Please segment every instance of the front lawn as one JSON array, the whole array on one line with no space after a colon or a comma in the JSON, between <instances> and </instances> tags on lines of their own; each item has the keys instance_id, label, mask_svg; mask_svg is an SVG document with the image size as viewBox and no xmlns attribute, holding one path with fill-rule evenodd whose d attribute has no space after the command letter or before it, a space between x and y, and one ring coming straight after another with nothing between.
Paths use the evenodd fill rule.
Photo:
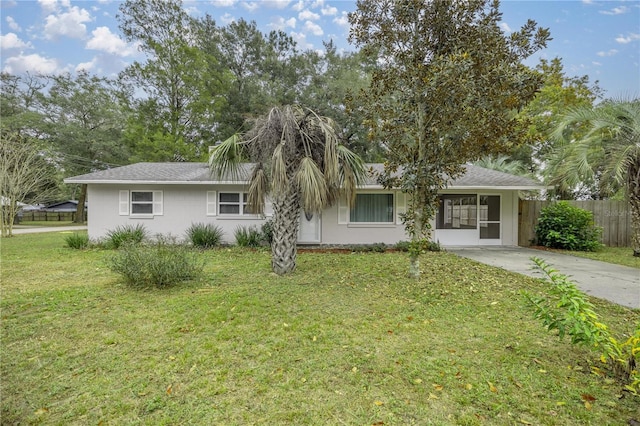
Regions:
<instances>
[{"instance_id":1,"label":"front lawn","mask_svg":"<svg viewBox=\"0 0 640 426\"><path fill-rule=\"evenodd\" d=\"M601 250L594 252L574 251L554 249L548 249L556 252L580 257L587 258L620 265L632 267L640 269L640 257L633 257L633 249L629 247L612 247L604 246Z\"/></svg>"},{"instance_id":2,"label":"front lawn","mask_svg":"<svg viewBox=\"0 0 640 426\"><path fill-rule=\"evenodd\" d=\"M523 306L520 289L538 292L542 287L538 281L440 252L422 256L423 279L417 281L407 278L408 260L404 253L301 253L296 273L283 277L270 273L269 252L235 249L206 250L206 279L165 290L131 290L104 266L110 251L64 249L64 233L22 235L2 240L2 312L1 416L3 424L180 424L227 425L253 424L456 425L594 425L625 424L632 418L640 421L639 398L622 391L620 383L591 371L591 365L606 370L593 354L547 333ZM640 319L640 312L594 299L599 315L619 337L629 334Z\"/></svg>"}]
</instances>

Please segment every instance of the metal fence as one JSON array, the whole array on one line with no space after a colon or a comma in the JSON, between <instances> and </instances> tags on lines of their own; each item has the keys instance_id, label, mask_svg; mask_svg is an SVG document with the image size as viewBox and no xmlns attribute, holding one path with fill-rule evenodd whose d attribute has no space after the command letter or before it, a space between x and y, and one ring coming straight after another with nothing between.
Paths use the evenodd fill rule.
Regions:
<instances>
[{"instance_id":1,"label":"metal fence","mask_svg":"<svg viewBox=\"0 0 640 426\"><path fill-rule=\"evenodd\" d=\"M629 203L625 201L603 200L592 200L580 201L570 200L569 203L575 206L592 212L595 224L603 229L601 242L607 246L616 247L629 247L631 244L631 217ZM540 216L540 210L551 203L550 201L530 200L520 200L519 205L519 233L518 244L521 246L531 246L535 239L535 227Z\"/></svg>"}]
</instances>

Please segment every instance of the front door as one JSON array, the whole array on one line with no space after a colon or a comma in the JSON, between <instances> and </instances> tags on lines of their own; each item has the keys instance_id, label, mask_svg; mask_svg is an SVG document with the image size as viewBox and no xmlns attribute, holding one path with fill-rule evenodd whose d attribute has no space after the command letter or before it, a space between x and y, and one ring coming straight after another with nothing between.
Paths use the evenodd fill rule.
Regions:
<instances>
[{"instance_id":1,"label":"front door","mask_svg":"<svg viewBox=\"0 0 640 426\"><path fill-rule=\"evenodd\" d=\"M481 245L501 245L501 197L498 195L479 195L479 216L478 220L479 226L479 236Z\"/></svg>"},{"instance_id":2,"label":"front door","mask_svg":"<svg viewBox=\"0 0 640 426\"><path fill-rule=\"evenodd\" d=\"M321 218L319 213L306 213L301 210L298 237L298 243L309 244L316 243L316 244L321 242Z\"/></svg>"}]
</instances>

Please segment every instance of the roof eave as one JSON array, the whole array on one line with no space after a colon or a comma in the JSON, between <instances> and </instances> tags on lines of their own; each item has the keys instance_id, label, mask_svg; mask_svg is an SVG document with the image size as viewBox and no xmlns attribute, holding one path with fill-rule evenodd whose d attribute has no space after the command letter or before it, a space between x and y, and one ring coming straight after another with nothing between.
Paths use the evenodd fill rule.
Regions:
<instances>
[{"instance_id":1,"label":"roof eave","mask_svg":"<svg viewBox=\"0 0 640 426\"><path fill-rule=\"evenodd\" d=\"M69 184L107 184L118 185L127 184L150 185L248 185L250 181L169 181L147 180L131 180L91 179L87 180L81 179L66 179L62 182Z\"/></svg>"}]
</instances>

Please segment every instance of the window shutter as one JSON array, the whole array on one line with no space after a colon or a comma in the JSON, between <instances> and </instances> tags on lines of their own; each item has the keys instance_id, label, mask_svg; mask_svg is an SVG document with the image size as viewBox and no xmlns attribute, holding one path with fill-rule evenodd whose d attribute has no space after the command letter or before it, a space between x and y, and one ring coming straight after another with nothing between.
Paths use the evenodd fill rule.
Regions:
<instances>
[{"instance_id":1,"label":"window shutter","mask_svg":"<svg viewBox=\"0 0 640 426\"><path fill-rule=\"evenodd\" d=\"M163 191L153 191L153 214L156 215L163 215Z\"/></svg>"},{"instance_id":2,"label":"window shutter","mask_svg":"<svg viewBox=\"0 0 640 426\"><path fill-rule=\"evenodd\" d=\"M345 197L346 196L341 196L338 201L338 224L345 225L349 223L349 217L350 211L349 206Z\"/></svg>"},{"instance_id":3,"label":"window shutter","mask_svg":"<svg viewBox=\"0 0 640 426\"><path fill-rule=\"evenodd\" d=\"M217 192L215 191L207 191L206 196L206 215L209 216L214 216L218 213L216 213L217 199Z\"/></svg>"},{"instance_id":4,"label":"window shutter","mask_svg":"<svg viewBox=\"0 0 640 426\"><path fill-rule=\"evenodd\" d=\"M396 224L401 225L402 223L402 217L406 212L406 199L407 195L404 193L397 191L396 194Z\"/></svg>"},{"instance_id":5,"label":"window shutter","mask_svg":"<svg viewBox=\"0 0 640 426\"><path fill-rule=\"evenodd\" d=\"M129 215L129 191L127 190L120 190L119 193L119 215Z\"/></svg>"}]
</instances>

